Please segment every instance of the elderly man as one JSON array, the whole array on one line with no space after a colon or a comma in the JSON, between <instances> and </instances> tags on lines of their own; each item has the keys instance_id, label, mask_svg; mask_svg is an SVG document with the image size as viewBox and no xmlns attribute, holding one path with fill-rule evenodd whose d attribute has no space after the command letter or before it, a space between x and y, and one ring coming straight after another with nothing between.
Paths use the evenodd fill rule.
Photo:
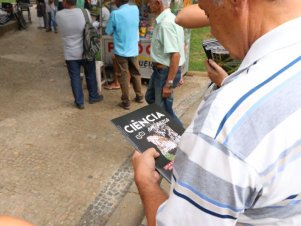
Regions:
<instances>
[{"instance_id":1,"label":"elderly man","mask_svg":"<svg viewBox=\"0 0 301 226\"><path fill-rule=\"evenodd\" d=\"M135 180L142 198L149 226L196 226L243 226L252 225L277 226L301 226L301 179L299 175L301 168L301 131L300 127L301 117L301 0L199 0L199 5L205 12L209 19L212 29L212 33L230 52L232 56L243 60L239 69L224 80L221 88L212 91L201 104L192 122L183 135L177 151L173 172L173 179L169 196L162 191L159 184L160 178L154 167L154 159L159 155L154 149L150 149L141 154L136 152L133 157Z\"/></svg>"},{"instance_id":2,"label":"elderly man","mask_svg":"<svg viewBox=\"0 0 301 226\"><path fill-rule=\"evenodd\" d=\"M153 63L153 72L151 76L145 96L145 98L148 104L155 103L165 109L169 114L175 118L180 125L183 125L175 114L172 108L173 102L173 88L176 88L181 78L181 66L185 63L184 44L184 29L175 23L175 16L169 8L170 0L148 0L148 5L151 12L156 16L154 29L151 44L151 56Z\"/></svg>"}]
</instances>

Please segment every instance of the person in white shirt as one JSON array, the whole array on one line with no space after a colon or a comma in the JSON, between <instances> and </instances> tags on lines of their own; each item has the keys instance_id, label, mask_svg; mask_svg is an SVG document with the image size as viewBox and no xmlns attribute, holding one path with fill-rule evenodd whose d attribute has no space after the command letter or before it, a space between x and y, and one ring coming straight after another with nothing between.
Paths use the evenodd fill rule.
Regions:
<instances>
[{"instance_id":1,"label":"person in white shirt","mask_svg":"<svg viewBox=\"0 0 301 226\"><path fill-rule=\"evenodd\" d=\"M45 0L46 10L46 12L48 16L48 23L47 27L46 32L48 32L52 31L52 26L54 31L56 33L57 33L57 29L56 14L56 7L54 3L54 0Z\"/></svg>"}]
</instances>

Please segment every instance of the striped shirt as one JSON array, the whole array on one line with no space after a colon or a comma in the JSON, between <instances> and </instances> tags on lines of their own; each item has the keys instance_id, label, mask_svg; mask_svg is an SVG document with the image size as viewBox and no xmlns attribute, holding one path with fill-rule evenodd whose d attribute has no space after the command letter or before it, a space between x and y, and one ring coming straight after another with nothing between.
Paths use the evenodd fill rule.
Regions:
<instances>
[{"instance_id":1,"label":"striped shirt","mask_svg":"<svg viewBox=\"0 0 301 226\"><path fill-rule=\"evenodd\" d=\"M157 213L157 226L257 226L301 226L301 220L301 74L301 18L297 18L280 26L261 37L253 44L238 70L227 78L221 88L211 92L200 105L192 122L183 135L178 150L174 166L173 177L169 199L161 205Z\"/></svg>"}]
</instances>

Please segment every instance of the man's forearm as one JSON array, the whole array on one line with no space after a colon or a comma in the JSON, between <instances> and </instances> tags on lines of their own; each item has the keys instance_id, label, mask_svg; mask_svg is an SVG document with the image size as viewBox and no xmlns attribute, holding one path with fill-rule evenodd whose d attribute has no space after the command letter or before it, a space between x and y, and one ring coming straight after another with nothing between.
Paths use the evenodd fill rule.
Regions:
<instances>
[{"instance_id":1,"label":"man's forearm","mask_svg":"<svg viewBox=\"0 0 301 226\"><path fill-rule=\"evenodd\" d=\"M164 190L158 185L152 185L150 186L144 186L138 187L139 192L144 206L145 213L146 219L147 217L148 226L156 226L156 214L159 207L164 201L168 199L168 196Z\"/></svg>"},{"instance_id":2,"label":"man's forearm","mask_svg":"<svg viewBox=\"0 0 301 226\"><path fill-rule=\"evenodd\" d=\"M170 80L174 80L175 77L178 70L180 58L180 54L178 53L171 53L170 60L169 70L168 75L167 81Z\"/></svg>"}]
</instances>

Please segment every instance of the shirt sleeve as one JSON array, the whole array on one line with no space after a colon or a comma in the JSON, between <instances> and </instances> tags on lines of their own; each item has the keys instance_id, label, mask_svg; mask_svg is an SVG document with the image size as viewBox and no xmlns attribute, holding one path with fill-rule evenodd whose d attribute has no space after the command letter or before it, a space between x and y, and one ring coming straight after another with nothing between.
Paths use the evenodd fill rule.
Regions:
<instances>
[{"instance_id":1,"label":"shirt sleeve","mask_svg":"<svg viewBox=\"0 0 301 226\"><path fill-rule=\"evenodd\" d=\"M161 29L162 29L161 31L164 49L164 53L171 53L180 52L180 44L178 40L178 36L176 28L170 24L167 27L165 23Z\"/></svg>"}]
</instances>

